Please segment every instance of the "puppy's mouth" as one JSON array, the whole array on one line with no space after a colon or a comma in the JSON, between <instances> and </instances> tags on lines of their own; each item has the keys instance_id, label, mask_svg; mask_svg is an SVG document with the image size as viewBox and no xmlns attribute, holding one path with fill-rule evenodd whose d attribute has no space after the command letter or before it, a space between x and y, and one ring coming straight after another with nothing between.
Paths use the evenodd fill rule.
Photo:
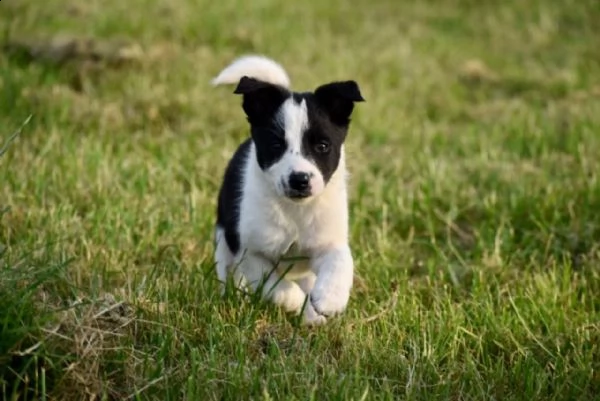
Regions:
<instances>
[{"instance_id":1,"label":"puppy's mouth","mask_svg":"<svg viewBox=\"0 0 600 401\"><path fill-rule=\"evenodd\" d=\"M291 189L286 189L286 196L291 199L295 201L298 201L306 199L312 196L312 192L310 190L304 191L299 191Z\"/></svg>"}]
</instances>

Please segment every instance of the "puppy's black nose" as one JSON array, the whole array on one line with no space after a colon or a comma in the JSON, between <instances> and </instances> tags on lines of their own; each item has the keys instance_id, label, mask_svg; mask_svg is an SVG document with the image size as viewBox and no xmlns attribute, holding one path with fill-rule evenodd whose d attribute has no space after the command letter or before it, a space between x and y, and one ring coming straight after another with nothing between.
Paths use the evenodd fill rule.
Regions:
<instances>
[{"instance_id":1,"label":"puppy's black nose","mask_svg":"<svg viewBox=\"0 0 600 401\"><path fill-rule=\"evenodd\" d=\"M296 191L306 191L310 186L310 174L303 172L292 172L289 177L289 184L290 188Z\"/></svg>"}]
</instances>

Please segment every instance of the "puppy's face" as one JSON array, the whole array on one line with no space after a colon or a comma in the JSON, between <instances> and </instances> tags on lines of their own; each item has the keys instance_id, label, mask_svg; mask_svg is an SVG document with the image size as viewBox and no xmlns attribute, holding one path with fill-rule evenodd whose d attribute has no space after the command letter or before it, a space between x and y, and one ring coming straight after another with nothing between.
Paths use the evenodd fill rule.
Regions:
<instances>
[{"instance_id":1,"label":"puppy's face","mask_svg":"<svg viewBox=\"0 0 600 401\"><path fill-rule=\"evenodd\" d=\"M313 92L301 93L293 93L284 88L250 78L243 77L234 93L244 94L243 107L251 126L251 134L256 150L257 161L265 176L279 195L297 201L305 200L318 195L323 191L339 164L343 144L346 137L354 102L363 101L358 86L354 81L336 82L321 86Z\"/></svg>"}]
</instances>

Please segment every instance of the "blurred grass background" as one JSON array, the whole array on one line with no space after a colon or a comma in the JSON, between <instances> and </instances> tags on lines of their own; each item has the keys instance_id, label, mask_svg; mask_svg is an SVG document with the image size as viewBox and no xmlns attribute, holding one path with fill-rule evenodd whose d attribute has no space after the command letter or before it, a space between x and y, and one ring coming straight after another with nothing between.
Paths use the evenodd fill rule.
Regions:
<instances>
[{"instance_id":1,"label":"blurred grass background","mask_svg":"<svg viewBox=\"0 0 600 401\"><path fill-rule=\"evenodd\" d=\"M600 390L600 250L600 189L598 181L600 145L600 6L595 0L470 1L466 0L285 2L274 1L132 0L128 3L111 0L19 0L0 4L0 125L5 142L30 115L34 115L0 159L0 395L6 400L237 399L519 399L592 400ZM357 107L347 145L351 174L351 241L358 271L348 313L317 330L309 330L277 309L231 291L224 300L219 297L212 262L212 234L216 196L223 170L236 145L248 135L239 99L226 88L212 88L208 81L234 58L244 53L264 53L286 66L296 90L309 90L336 79L356 79L367 101Z\"/></svg>"}]
</instances>

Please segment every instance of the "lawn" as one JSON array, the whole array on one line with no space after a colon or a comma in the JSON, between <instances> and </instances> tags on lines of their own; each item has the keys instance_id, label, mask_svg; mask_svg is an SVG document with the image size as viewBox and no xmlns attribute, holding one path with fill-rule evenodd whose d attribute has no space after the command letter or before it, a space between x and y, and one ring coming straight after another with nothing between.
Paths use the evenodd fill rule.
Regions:
<instances>
[{"instance_id":1,"label":"lawn","mask_svg":"<svg viewBox=\"0 0 600 401\"><path fill-rule=\"evenodd\" d=\"M600 8L596 0L420 1L380 0L330 1L148 0L6 0L0 6L0 261L0 400L195 400L266 399L275 400L593 400L600 392ZM356 263L355 283L348 311L319 328L305 328L297 318L230 288L222 299L214 271L212 236L218 188L227 160L249 131L239 101L229 87L212 88L209 80L234 58L245 53L264 53L286 66L296 90L308 90L337 79L356 79L367 102L357 105L346 147L351 177L351 243Z\"/></svg>"}]
</instances>

